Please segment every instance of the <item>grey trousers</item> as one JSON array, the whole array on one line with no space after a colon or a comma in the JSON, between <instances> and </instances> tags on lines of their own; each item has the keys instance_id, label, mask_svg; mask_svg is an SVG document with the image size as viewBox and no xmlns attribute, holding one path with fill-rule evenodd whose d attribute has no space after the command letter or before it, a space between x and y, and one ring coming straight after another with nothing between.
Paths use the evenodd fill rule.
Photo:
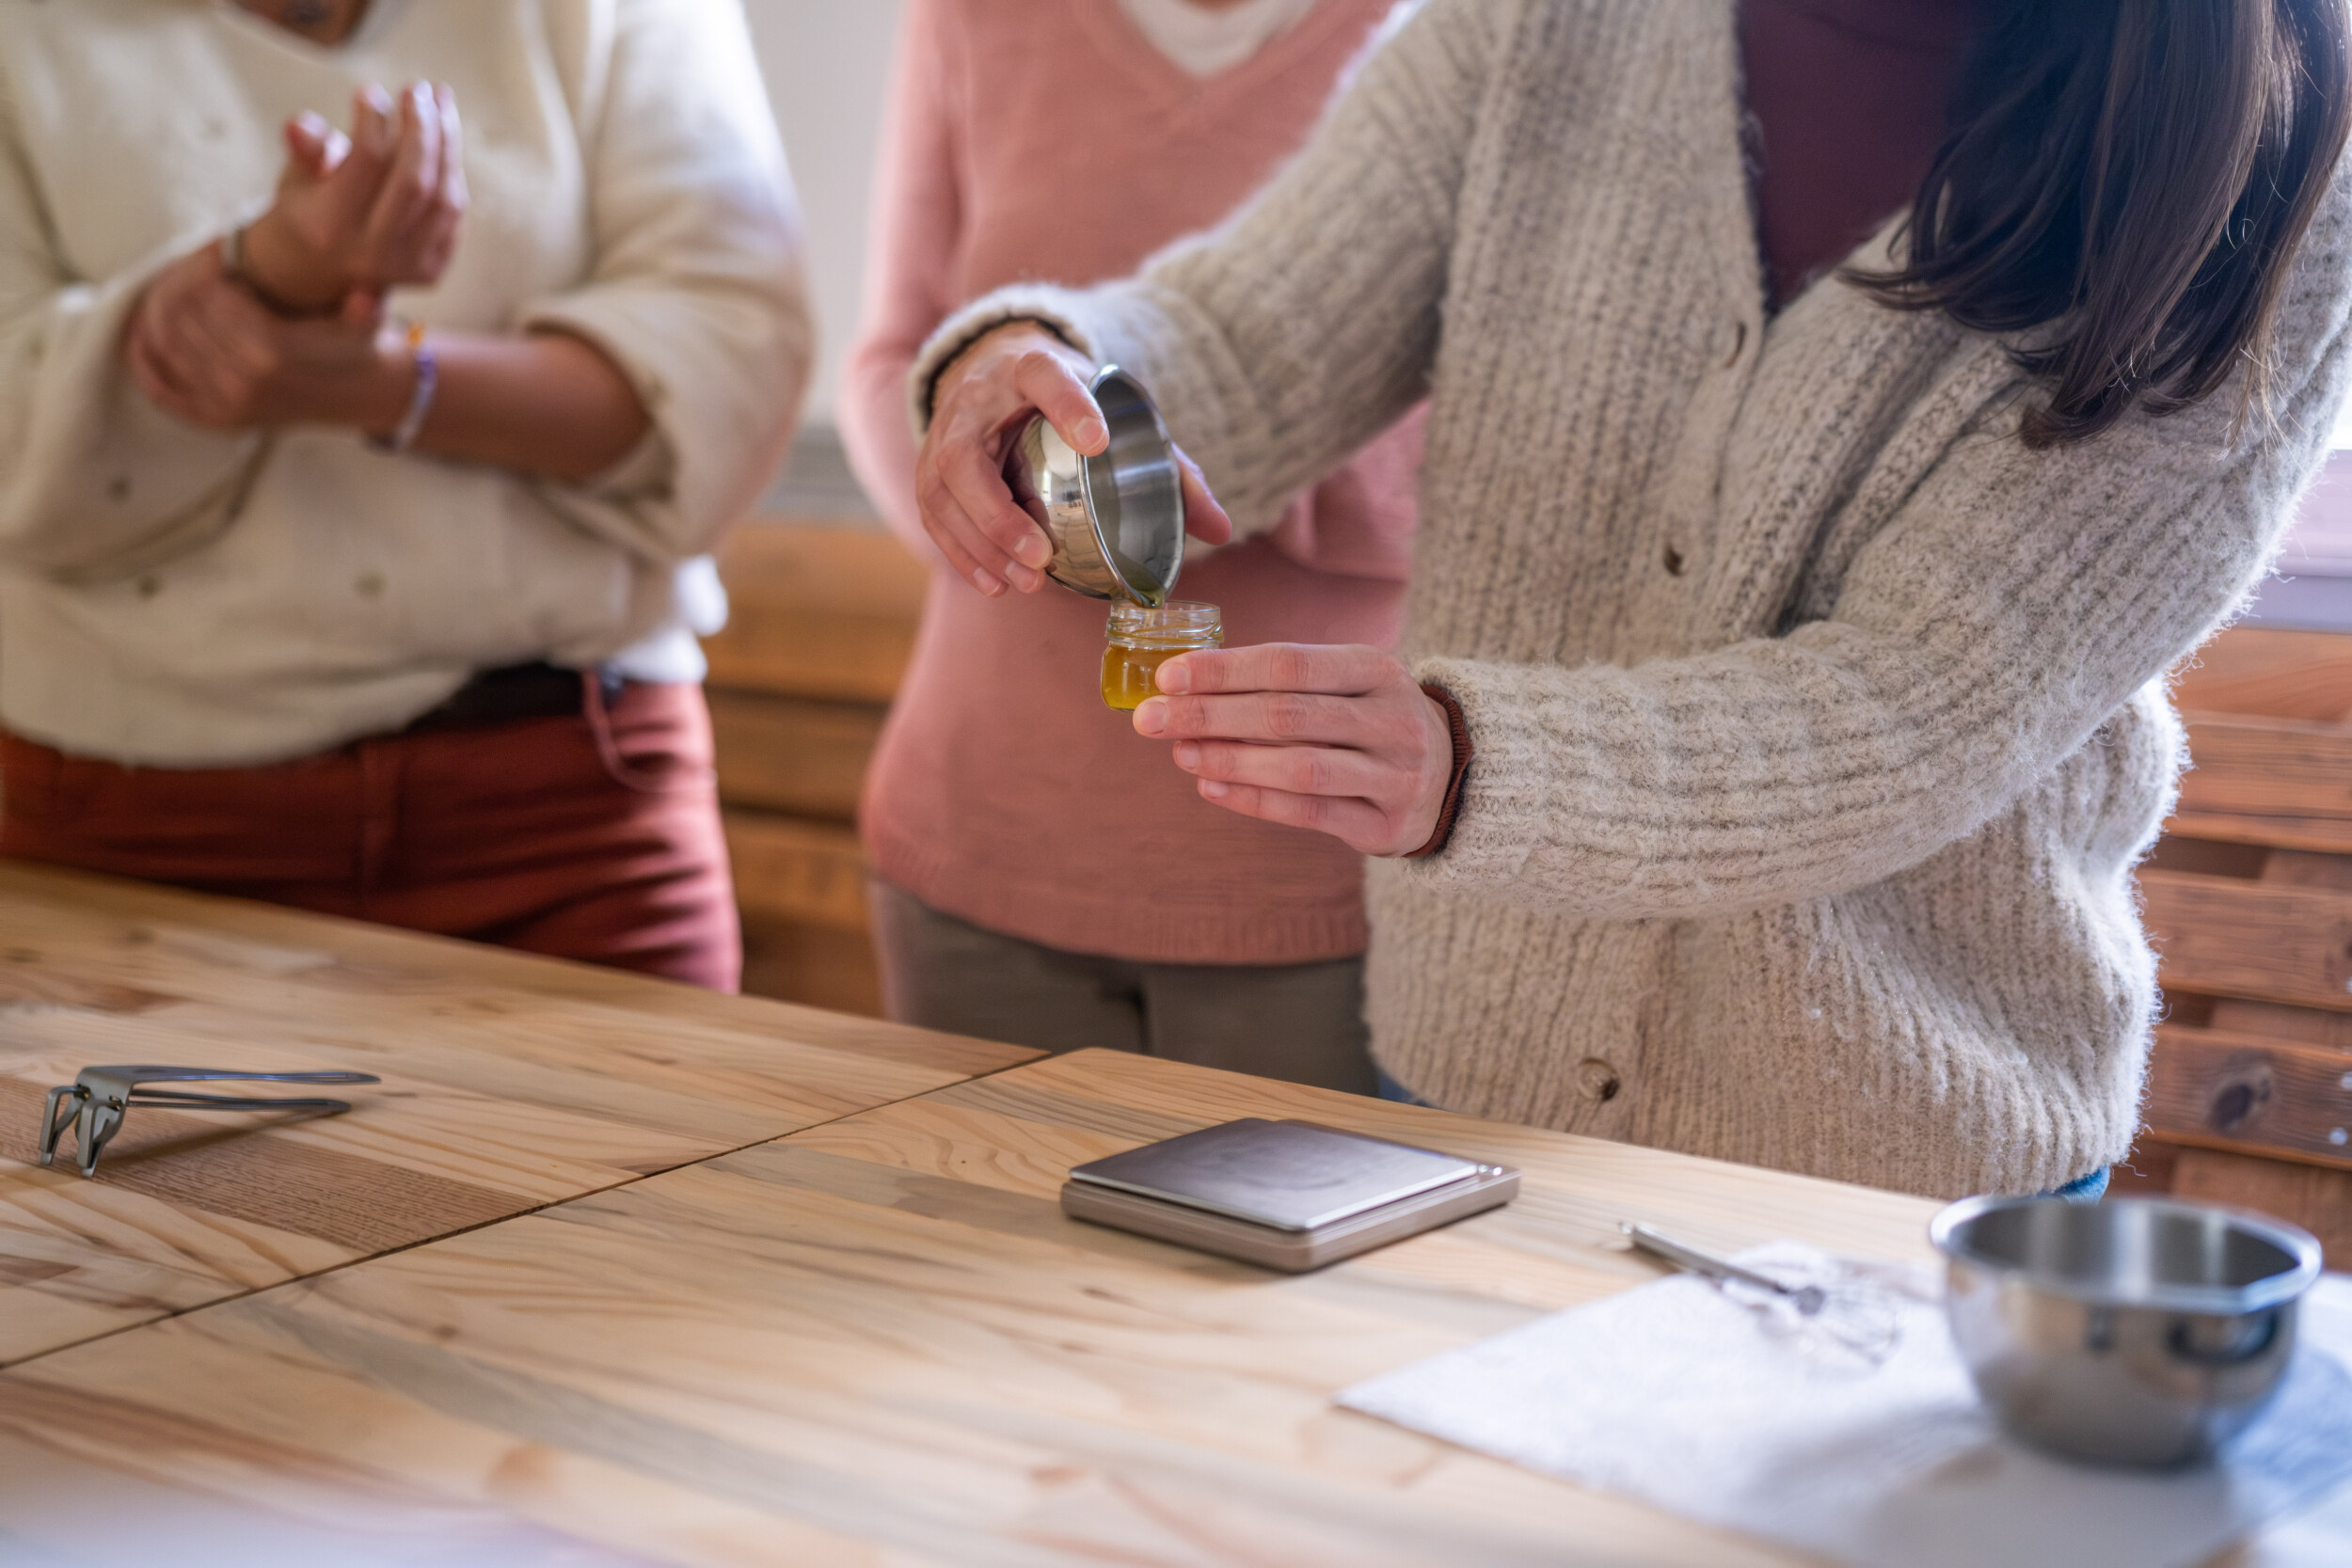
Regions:
<instances>
[{"instance_id":1,"label":"grey trousers","mask_svg":"<svg viewBox=\"0 0 2352 1568\"><path fill-rule=\"evenodd\" d=\"M1058 1053L1094 1047L1109 1048L1368 1095L1376 1092L1362 1006L1362 958L1280 966L1192 965L1146 962L1071 953L987 930L937 911L880 879L868 879L874 934L886 1008L895 1021Z\"/></svg>"}]
</instances>

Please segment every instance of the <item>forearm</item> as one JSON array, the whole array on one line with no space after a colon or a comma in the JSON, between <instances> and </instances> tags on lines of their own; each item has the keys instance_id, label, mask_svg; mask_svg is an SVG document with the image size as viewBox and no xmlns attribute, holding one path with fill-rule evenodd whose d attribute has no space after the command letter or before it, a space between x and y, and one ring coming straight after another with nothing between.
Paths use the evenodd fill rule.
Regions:
<instances>
[{"instance_id":1,"label":"forearm","mask_svg":"<svg viewBox=\"0 0 2352 1568\"><path fill-rule=\"evenodd\" d=\"M602 352L579 338L553 332L484 334L432 331L413 352L403 328L389 325L358 331L347 349L312 356L278 356L246 397L179 413L223 428L327 425L382 437L396 434L415 405L420 390L421 353L430 353L437 372L412 451L577 483L608 471L630 453L651 424L629 381ZM181 353L182 374L196 355Z\"/></svg>"},{"instance_id":2,"label":"forearm","mask_svg":"<svg viewBox=\"0 0 2352 1568\"><path fill-rule=\"evenodd\" d=\"M904 344L867 344L852 356L836 416L844 447L857 479L892 531L929 560L931 547L920 519L914 487L917 451L908 421L905 385L913 350Z\"/></svg>"},{"instance_id":3,"label":"forearm","mask_svg":"<svg viewBox=\"0 0 2352 1568\"><path fill-rule=\"evenodd\" d=\"M1895 876L1972 835L2058 773L2133 697L2226 619L2265 571L2352 378L2352 181L2329 197L2284 293L2265 413L2242 419L2242 381L2168 417L2137 411L2094 440L2055 449L2027 449L2016 429L2034 389L1996 341L1967 338L1941 378L1908 401L1905 426L1830 517L1788 581L1752 598L1731 644L1682 657L1572 669L1438 657L1415 673L1452 690L1464 708L1476 754L1447 849L1406 873L1452 893L1598 919L1702 917L1830 896ZM1798 621L1784 636L1772 630L1785 609ZM1752 499L1725 496L1727 518Z\"/></svg>"},{"instance_id":4,"label":"forearm","mask_svg":"<svg viewBox=\"0 0 2352 1568\"><path fill-rule=\"evenodd\" d=\"M612 469L631 452L652 426L648 413L626 376L602 352L580 338L550 331L523 334L433 333L428 341L437 362L437 388L414 449L433 455L529 473L569 484L585 482ZM401 392L397 407L378 402L369 425L378 433L396 428L414 383L413 368L394 366Z\"/></svg>"},{"instance_id":5,"label":"forearm","mask_svg":"<svg viewBox=\"0 0 2352 1568\"><path fill-rule=\"evenodd\" d=\"M21 567L65 574L105 574L132 569L213 530L261 448L250 432L200 429L177 421L142 396L122 365L120 343L150 279L172 261L160 259L92 286L64 287L43 295L37 279L0 275L0 295L14 302L0 313L0 557Z\"/></svg>"},{"instance_id":6,"label":"forearm","mask_svg":"<svg viewBox=\"0 0 2352 1568\"><path fill-rule=\"evenodd\" d=\"M2037 454L2003 427L1971 431L1854 559L1828 617L1691 657L1573 669L1438 658L1418 665L1419 677L1445 685L1462 704L1477 755L1447 851L1413 873L1456 891L1589 919L1708 917L1838 895L1899 874L1979 831L2077 754L2136 693L2208 636L2262 574L2327 422L2303 414L2297 436L2222 468L2197 460L2230 416L2227 392L2169 424L2142 420L2081 450Z\"/></svg>"}]
</instances>

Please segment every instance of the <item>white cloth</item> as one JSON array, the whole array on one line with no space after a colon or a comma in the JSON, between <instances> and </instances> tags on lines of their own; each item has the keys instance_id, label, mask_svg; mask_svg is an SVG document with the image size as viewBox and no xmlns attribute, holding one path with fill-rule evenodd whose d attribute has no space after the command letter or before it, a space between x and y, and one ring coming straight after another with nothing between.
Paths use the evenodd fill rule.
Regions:
<instances>
[{"instance_id":1,"label":"white cloth","mask_svg":"<svg viewBox=\"0 0 2352 1568\"><path fill-rule=\"evenodd\" d=\"M1238 66L1313 10L1318 0L1240 0L1237 4L1216 9L1188 0L1120 0L1120 8L1155 48L1188 74L1205 79Z\"/></svg>"},{"instance_id":2,"label":"white cloth","mask_svg":"<svg viewBox=\"0 0 2352 1568\"><path fill-rule=\"evenodd\" d=\"M789 180L739 8L732 0L383 0L345 48L318 48L221 0L53 5L0 0L0 722L66 751L137 764L189 767L265 764L395 727L439 702L474 670L539 658L581 665L616 657L637 675L693 679L703 668L691 633L724 617L707 551L764 484L788 436L811 351ZM646 444L599 482L567 486L421 456L384 456L345 429L301 427L271 438L182 426L148 404L123 372L117 348L128 311L155 270L265 204L281 166L280 122L306 108L343 124L355 86L421 77L452 83L465 121L471 205L453 264L434 291L395 295L392 309L431 327L484 331L557 325L600 344L633 379L657 424Z\"/></svg>"},{"instance_id":3,"label":"white cloth","mask_svg":"<svg viewBox=\"0 0 2352 1568\"><path fill-rule=\"evenodd\" d=\"M2210 1466L2163 1474L2091 1468L2040 1456L1997 1433L1951 1343L1932 1281L1844 1268L1810 1248L1781 1243L1740 1258L1774 1278L1827 1280L1834 1298L1871 1292L1861 1308L1844 1308L1845 1342L1744 1290L1678 1275L1411 1366L1342 1391L1341 1404L1543 1472L1633 1496L1693 1519L1775 1540L1857 1568L2186 1568L2352 1476L2352 1278L2328 1276L2305 1302L2299 1356L2275 1403Z\"/></svg>"}]
</instances>

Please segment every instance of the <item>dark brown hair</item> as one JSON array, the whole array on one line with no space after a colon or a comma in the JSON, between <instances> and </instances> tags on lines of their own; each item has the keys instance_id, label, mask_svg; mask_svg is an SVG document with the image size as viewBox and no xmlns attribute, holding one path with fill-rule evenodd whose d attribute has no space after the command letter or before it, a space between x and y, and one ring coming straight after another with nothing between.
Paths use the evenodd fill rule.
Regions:
<instances>
[{"instance_id":1,"label":"dark brown hair","mask_svg":"<svg viewBox=\"0 0 2352 1568\"><path fill-rule=\"evenodd\" d=\"M1908 219L1909 259L1899 270L1855 279L1898 308L1944 309L1972 329L2026 336L2015 358L2043 382L2048 399L2026 413L2023 437L2038 448L2091 437L2138 404L2169 413L2212 394L2246 361L2249 400L2265 397L2269 337L2289 262L2310 224L2352 122L2347 0L2000 0L1956 95L1950 131Z\"/></svg>"}]
</instances>

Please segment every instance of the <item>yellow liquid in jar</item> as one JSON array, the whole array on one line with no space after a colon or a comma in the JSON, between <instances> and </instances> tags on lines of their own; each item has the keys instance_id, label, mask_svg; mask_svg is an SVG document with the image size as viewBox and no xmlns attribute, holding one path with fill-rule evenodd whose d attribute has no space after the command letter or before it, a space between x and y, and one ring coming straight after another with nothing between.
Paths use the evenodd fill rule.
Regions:
<instances>
[{"instance_id":1,"label":"yellow liquid in jar","mask_svg":"<svg viewBox=\"0 0 2352 1568\"><path fill-rule=\"evenodd\" d=\"M1224 636L1218 607L1193 601L1172 601L1152 607L1132 602L1113 604L1105 629L1106 645L1101 673L1101 692L1105 705L1115 711L1133 711L1156 691L1156 673L1168 659L1189 652L1223 646Z\"/></svg>"},{"instance_id":2,"label":"yellow liquid in jar","mask_svg":"<svg viewBox=\"0 0 2352 1568\"><path fill-rule=\"evenodd\" d=\"M1145 699L1156 693L1155 675L1161 664L1187 650L1180 648L1136 648L1112 645L1104 648L1101 685L1103 699L1111 709L1132 710L1139 706Z\"/></svg>"}]
</instances>

